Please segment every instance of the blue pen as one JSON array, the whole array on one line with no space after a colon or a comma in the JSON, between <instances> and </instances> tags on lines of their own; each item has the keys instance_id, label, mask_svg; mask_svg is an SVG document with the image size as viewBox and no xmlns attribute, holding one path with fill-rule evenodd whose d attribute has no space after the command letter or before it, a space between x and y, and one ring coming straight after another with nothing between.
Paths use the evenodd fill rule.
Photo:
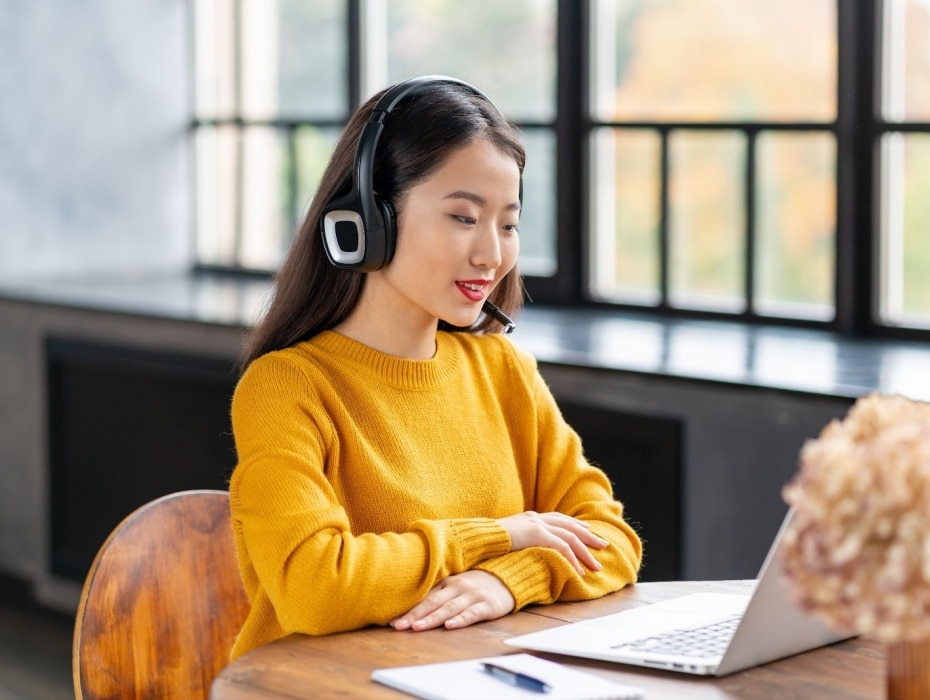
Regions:
<instances>
[{"instance_id":1,"label":"blue pen","mask_svg":"<svg viewBox=\"0 0 930 700\"><path fill-rule=\"evenodd\" d=\"M492 676L500 680L513 686L540 693L546 693L551 690L551 686L541 680L520 672L516 672L489 662L482 662L483 670Z\"/></svg>"}]
</instances>

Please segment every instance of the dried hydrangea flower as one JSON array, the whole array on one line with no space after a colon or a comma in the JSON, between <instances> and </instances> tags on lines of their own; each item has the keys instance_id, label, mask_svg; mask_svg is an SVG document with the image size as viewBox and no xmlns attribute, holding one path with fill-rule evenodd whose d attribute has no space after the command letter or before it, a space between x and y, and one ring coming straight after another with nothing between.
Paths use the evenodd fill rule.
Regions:
<instances>
[{"instance_id":1,"label":"dried hydrangea flower","mask_svg":"<svg viewBox=\"0 0 930 700\"><path fill-rule=\"evenodd\" d=\"M795 509L795 516L786 535L783 564L792 594L800 605L835 628L893 641L930 637L930 404L895 395L873 394L858 400L842 421L832 420L815 440L808 441L801 450L799 471L783 491L784 500Z\"/></svg>"}]
</instances>

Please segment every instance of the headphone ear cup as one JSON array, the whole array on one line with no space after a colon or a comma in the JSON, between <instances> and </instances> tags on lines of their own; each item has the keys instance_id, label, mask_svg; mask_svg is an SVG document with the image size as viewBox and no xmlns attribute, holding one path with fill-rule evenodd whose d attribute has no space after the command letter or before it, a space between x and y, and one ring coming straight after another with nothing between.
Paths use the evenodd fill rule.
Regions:
<instances>
[{"instance_id":1,"label":"headphone ear cup","mask_svg":"<svg viewBox=\"0 0 930 700\"><path fill-rule=\"evenodd\" d=\"M397 230L396 225L396 214L393 206L390 201L375 196L376 203L383 222L384 242L384 265L390 262L393 257L395 251Z\"/></svg>"}]
</instances>

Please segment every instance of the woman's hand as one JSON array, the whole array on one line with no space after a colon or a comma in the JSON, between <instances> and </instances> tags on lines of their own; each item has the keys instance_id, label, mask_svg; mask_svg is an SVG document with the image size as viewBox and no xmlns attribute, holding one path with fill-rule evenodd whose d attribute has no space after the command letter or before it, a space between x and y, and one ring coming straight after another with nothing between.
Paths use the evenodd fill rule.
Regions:
<instances>
[{"instance_id":1,"label":"woman's hand","mask_svg":"<svg viewBox=\"0 0 930 700\"><path fill-rule=\"evenodd\" d=\"M478 622L499 618L512 611L515 604L512 594L496 576L482 570L471 570L443 579L431 589L423 600L407 613L391 621L393 629L420 631L443 626L449 629L465 627Z\"/></svg>"},{"instance_id":2,"label":"woman's hand","mask_svg":"<svg viewBox=\"0 0 930 700\"><path fill-rule=\"evenodd\" d=\"M509 532L511 540L511 552L535 546L547 547L558 551L583 577L586 573L585 569L597 571L603 568L590 550L606 548L609 543L591 532L587 523L577 519L557 512L538 513L531 510L496 521Z\"/></svg>"}]
</instances>

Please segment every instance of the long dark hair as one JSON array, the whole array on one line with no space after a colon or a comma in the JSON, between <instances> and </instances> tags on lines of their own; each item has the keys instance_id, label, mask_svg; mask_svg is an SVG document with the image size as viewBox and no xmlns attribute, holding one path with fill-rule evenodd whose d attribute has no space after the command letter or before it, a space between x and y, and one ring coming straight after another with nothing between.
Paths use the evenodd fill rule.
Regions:
<instances>
[{"instance_id":1,"label":"long dark hair","mask_svg":"<svg viewBox=\"0 0 930 700\"><path fill-rule=\"evenodd\" d=\"M321 208L334 197L349 191L356 147L362 130L383 90L355 110L345 127L326 168L307 214L274 281L274 294L267 311L248 337L240 363L242 368L261 355L307 339L342 322L357 304L365 279L365 273L337 268L329 262L324 251L319 228ZM525 163L525 152L516 129L485 99L458 85L437 82L435 86L416 92L397 105L386 120L374 159L373 176L374 190L396 207L407 191L429 177L453 151L483 137L513 158L522 174ZM516 266L501 281L490 297L508 315L516 314L523 302L522 280ZM468 332L488 332L500 329L496 321L484 316L471 327L449 329Z\"/></svg>"}]
</instances>

